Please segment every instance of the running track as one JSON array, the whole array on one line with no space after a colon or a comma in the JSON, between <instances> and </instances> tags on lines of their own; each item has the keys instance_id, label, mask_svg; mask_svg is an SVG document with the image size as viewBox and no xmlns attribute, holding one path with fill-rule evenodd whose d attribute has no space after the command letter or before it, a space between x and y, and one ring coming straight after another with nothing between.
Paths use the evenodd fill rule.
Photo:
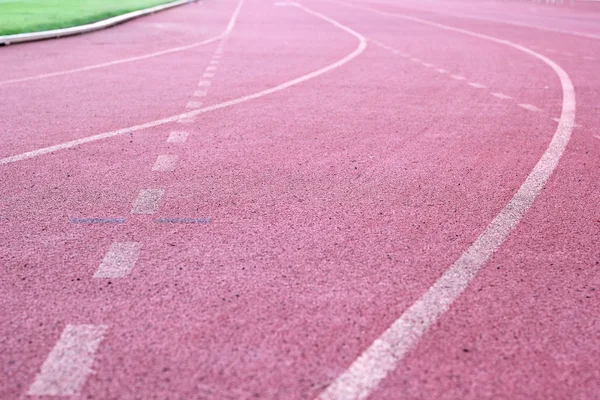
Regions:
<instances>
[{"instance_id":1,"label":"running track","mask_svg":"<svg viewBox=\"0 0 600 400\"><path fill-rule=\"evenodd\" d=\"M2 306L0 317L0 399L71 397L75 399L483 399L597 399L600 392L600 184L600 96L600 7L532 6L532 2L421 2L309 0L298 3L241 0L199 2L88 35L1 48L0 247Z\"/></svg>"}]
</instances>

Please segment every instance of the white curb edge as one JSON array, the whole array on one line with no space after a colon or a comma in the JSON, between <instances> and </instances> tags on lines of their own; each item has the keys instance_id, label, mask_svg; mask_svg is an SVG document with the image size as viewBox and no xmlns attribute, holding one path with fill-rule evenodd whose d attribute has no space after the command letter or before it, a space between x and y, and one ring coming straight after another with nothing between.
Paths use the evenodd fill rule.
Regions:
<instances>
[{"instance_id":1,"label":"white curb edge","mask_svg":"<svg viewBox=\"0 0 600 400\"><path fill-rule=\"evenodd\" d=\"M92 23L73 27L37 32L0 36L0 44L8 45L14 43L20 43L40 40L74 35L91 32L109 27L133 19L150 14L189 3L193 2L198 0L177 0L177 1L148 8L113 17Z\"/></svg>"}]
</instances>

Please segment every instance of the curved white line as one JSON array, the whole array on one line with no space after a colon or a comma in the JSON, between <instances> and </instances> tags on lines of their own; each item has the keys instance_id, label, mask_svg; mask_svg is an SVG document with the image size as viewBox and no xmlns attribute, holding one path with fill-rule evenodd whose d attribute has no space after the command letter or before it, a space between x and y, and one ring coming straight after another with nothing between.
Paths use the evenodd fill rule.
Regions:
<instances>
[{"instance_id":1,"label":"curved white line","mask_svg":"<svg viewBox=\"0 0 600 400\"><path fill-rule=\"evenodd\" d=\"M143 55L126 58L98 64L72 69L37 75L26 77L0 81L0 86L4 85L36 80L53 77L66 75L98 69L147 59L168 54L187 50L215 42L228 36L232 31L244 0L240 0L229 21L228 25L225 30L217 36L187 45L168 49Z\"/></svg>"},{"instance_id":2,"label":"curved white line","mask_svg":"<svg viewBox=\"0 0 600 400\"><path fill-rule=\"evenodd\" d=\"M448 310L451 305L465 289L491 256L501 245L531 206L555 169L569 141L575 121L575 94L573 85L568 75L558 64L546 57L529 49L506 40L405 15L385 13L378 10L369 10L442 29L461 33L509 46L539 59L552 68L560 80L563 93L562 111L557 129L548 147L517 192L477 239L439 279L380 336L317 398L321 400L334 400L365 399L398 364L442 314Z\"/></svg>"},{"instance_id":3,"label":"curved white line","mask_svg":"<svg viewBox=\"0 0 600 400\"><path fill-rule=\"evenodd\" d=\"M364 51L367 46L366 38L353 30L330 18L320 13L311 10L297 3L290 3L290 6L295 6L310 14L322 19L347 32L358 39L358 46L350 53L341 59L325 67L319 69L297 78L268 89L232 100L192 111L134 126L83 138L52 146L47 147L0 159L0 165L12 163L36 157L56 151L71 148L83 144L113 137L165 124L176 121L181 118L190 118L208 112L231 106L272 94L317 77L330 71L342 66L358 56Z\"/></svg>"}]
</instances>

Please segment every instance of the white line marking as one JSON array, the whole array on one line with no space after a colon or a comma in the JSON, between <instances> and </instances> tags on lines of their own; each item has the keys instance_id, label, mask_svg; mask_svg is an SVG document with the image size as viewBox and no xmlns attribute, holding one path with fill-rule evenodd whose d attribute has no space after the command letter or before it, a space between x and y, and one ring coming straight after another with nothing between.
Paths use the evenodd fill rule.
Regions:
<instances>
[{"instance_id":1,"label":"white line marking","mask_svg":"<svg viewBox=\"0 0 600 400\"><path fill-rule=\"evenodd\" d=\"M169 136L167 140L167 142L172 143L185 143L188 137L188 132L184 131L172 131Z\"/></svg>"},{"instance_id":2,"label":"white line marking","mask_svg":"<svg viewBox=\"0 0 600 400\"><path fill-rule=\"evenodd\" d=\"M438 68L437 67L436 71L443 74L449 73L449 71L444 69Z\"/></svg>"},{"instance_id":3,"label":"white line marking","mask_svg":"<svg viewBox=\"0 0 600 400\"><path fill-rule=\"evenodd\" d=\"M195 122L195 117L184 116L177 118L176 122L180 124L191 124Z\"/></svg>"},{"instance_id":4,"label":"white line marking","mask_svg":"<svg viewBox=\"0 0 600 400\"><path fill-rule=\"evenodd\" d=\"M583 59L586 60L592 60L590 61L596 60L596 58L591 56L584 56Z\"/></svg>"},{"instance_id":5,"label":"white line marking","mask_svg":"<svg viewBox=\"0 0 600 400\"><path fill-rule=\"evenodd\" d=\"M213 65L210 65L206 67L206 71L214 71L218 68L217 67Z\"/></svg>"},{"instance_id":6,"label":"white line marking","mask_svg":"<svg viewBox=\"0 0 600 400\"><path fill-rule=\"evenodd\" d=\"M187 103L186 106L187 109L197 109L202 107L203 103L198 101L191 101Z\"/></svg>"},{"instance_id":7,"label":"white line marking","mask_svg":"<svg viewBox=\"0 0 600 400\"><path fill-rule=\"evenodd\" d=\"M152 171L169 172L174 171L178 159L178 155L159 155L155 163L152 168Z\"/></svg>"},{"instance_id":8,"label":"white line marking","mask_svg":"<svg viewBox=\"0 0 600 400\"><path fill-rule=\"evenodd\" d=\"M537 58L552 68L560 80L563 93L562 111L559 124L548 147L519 189L512 198L475 241L441 277L378 338L318 397L322 400L365 399L398 364L442 314L446 312L492 255L501 245L531 206L556 168L561 157L570 139L575 119L575 94L572 82L568 75L560 66L550 59L525 47L503 39L410 16L399 14L393 14L366 7L360 7L385 15L389 15L423 24L480 38L508 46Z\"/></svg>"},{"instance_id":9,"label":"white line marking","mask_svg":"<svg viewBox=\"0 0 600 400\"><path fill-rule=\"evenodd\" d=\"M121 278L130 274L136 263L142 247L142 244L137 242L116 242L111 244L109 249L102 261L98 269L93 276L95 278Z\"/></svg>"},{"instance_id":10,"label":"white line marking","mask_svg":"<svg viewBox=\"0 0 600 400\"><path fill-rule=\"evenodd\" d=\"M463 76L459 75L450 75L451 77L452 78L456 80L464 80L467 79Z\"/></svg>"},{"instance_id":11,"label":"white line marking","mask_svg":"<svg viewBox=\"0 0 600 400\"><path fill-rule=\"evenodd\" d=\"M512 99L512 97L508 95L498 92L491 92L490 94L498 98L503 99Z\"/></svg>"},{"instance_id":12,"label":"white line marking","mask_svg":"<svg viewBox=\"0 0 600 400\"><path fill-rule=\"evenodd\" d=\"M195 90L193 96L198 97L205 97L207 94L207 90Z\"/></svg>"},{"instance_id":13,"label":"white line marking","mask_svg":"<svg viewBox=\"0 0 600 400\"><path fill-rule=\"evenodd\" d=\"M539 108L533 105L529 104L517 104L521 107L525 109L533 112L537 112L541 111Z\"/></svg>"},{"instance_id":14,"label":"white line marking","mask_svg":"<svg viewBox=\"0 0 600 400\"><path fill-rule=\"evenodd\" d=\"M595 138L600 139L600 136L596 135L594 135Z\"/></svg>"},{"instance_id":15,"label":"white line marking","mask_svg":"<svg viewBox=\"0 0 600 400\"><path fill-rule=\"evenodd\" d=\"M0 85L36 80L82 72L121 64L143 60L154 57L187 50L204 45L212 43L228 36L232 31L239 14L242 5L244 0L240 0L237 7L232 15L228 25L225 31L219 35L202 41L193 43L189 45L182 46L147 54L139 56L136 56L104 63L98 64L67 70L14 79L0 81Z\"/></svg>"},{"instance_id":16,"label":"white line marking","mask_svg":"<svg viewBox=\"0 0 600 400\"><path fill-rule=\"evenodd\" d=\"M92 368L96 351L107 330L107 325L67 325L56 344L41 367L41 371L36 376L27 394L34 396L72 396L78 394L89 374L93 372Z\"/></svg>"},{"instance_id":17,"label":"white line marking","mask_svg":"<svg viewBox=\"0 0 600 400\"><path fill-rule=\"evenodd\" d=\"M434 67L434 64L422 62L422 65L428 68Z\"/></svg>"},{"instance_id":18,"label":"white line marking","mask_svg":"<svg viewBox=\"0 0 600 400\"><path fill-rule=\"evenodd\" d=\"M421 61L420 59L416 58L410 58L410 61L417 63L420 63Z\"/></svg>"},{"instance_id":19,"label":"white line marking","mask_svg":"<svg viewBox=\"0 0 600 400\"><path fill-rule=\"evenodd\" d=\"M215 74L211 72L206 72L203 74L203 78L211 78L215 76Z\"/></svg>"},{"instance_id":20,"label":"white line marking","mask_svg":"<svg viewBox=\"0 0 600 400\"><path fill-rule=\"evenodd\" d=\"M399 51L395 49L393 49L392 52L394 54L400 54L400 51Z\"/></svg>"},{"instance_id":21,"label":"white line marking","mask_svg":"<svg viewBox=\"0 0 600 400\"><path fill-rule=\"evenodd\" d=\"M211 59L213 60L210 60L209 64L213 65L217 65L219 64L219 60L215 59Z\"/></svg>"},{"instance_id":22,"label":"white line marking","mask_svg":"<svg viewBox=\"0 0 600 400\"><path fill-rule=\"evenodd\" d=\"M211 85L211 81L205 80L201 80L198 84L199 87L209 87Z\"/></svg>"},{"instance_id":23,"label":"white line marking","mask_svg":"<svg viewBox=\"0 0 600 400\"><path fill-rule=\"evenodd\" d=\"M139 193L133 205L131 212L133 214L152 214L158 210L159 204L164 194L164 190L160 189L142 189Z\"/></svg>"},{"instance_id":24,"label":"white line marking","mask_svg":"<svg viewBox=\"0 0 600 400\"><path fill-rule=\"evenodd\" d=\"M482 89L486 88L486 86L482 84L474 82L468 82L469 85L475 88Z\"/></svg>"},{"instance_id":25,"label":"white line marking","mask_svg":"<svg viewBox=\"0 0 600 400\"><path fill-rule=\"evenodd\" d=\"M351 29L332 19L322 14L318 13L298 4L297 6L306 12L324 20L345 31L358 39L358 45L353 51L337 61L324 67L294 79L270 88L248 95L200 109L145 123L117 130L91 136L27 152L12 156L6 157L0 159L0 165L17 162L47 154L57 151L75 147L84 144L150 128L177 121L182 118L190 117L194 117L200 114L232 106L269 95L286 89L315 78L344 65L355 58L363 52L367 46L365 37L361 35Z\"/></svg>"}]
</instances>

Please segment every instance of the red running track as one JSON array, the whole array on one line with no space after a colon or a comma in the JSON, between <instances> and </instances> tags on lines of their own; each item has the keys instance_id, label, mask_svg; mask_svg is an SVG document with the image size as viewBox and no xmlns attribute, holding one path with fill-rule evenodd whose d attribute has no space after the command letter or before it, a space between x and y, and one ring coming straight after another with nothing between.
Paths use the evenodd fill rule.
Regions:
<instances>
[{"instance_id":1,"label":"red running track","mask_svg":"<svg viewBox=\"0 0 600 400\"><path fill-rule=\"evenodd\" d=\"M479 12L464 1L443 6L420 3L306 1L299 4L247 1L200 2L88 35L0 48L1 141L0 234L2 309L0 316L0 398L195 399L355 399L597 398L600 388L600 288L599 123L598 108L600 40L499 21L516 13L526 20L526 4L512 2ZM396 340L409 345L369 354L386 340L385 330L410 314L448 269L477 243L508 204L515 222L473 275L452 275L450 284L468 284L453 297L444 297L448 311L433 303L419 310L432 321L420 332L418 320ZM544 153L557 162L540 191L521 191ZM556 15L581 11L548 7L534 23L551 25ZM556 137L566 137L564 152L549 152ZM576 21L565 18L560 29L578 31ZM487 20L457 16L478 13ZM590 22L585 33L600 34ZM587 21L600 16L586 9ZM366 353L372 363L360 368Z\"/></svg>"}]
</instances>

